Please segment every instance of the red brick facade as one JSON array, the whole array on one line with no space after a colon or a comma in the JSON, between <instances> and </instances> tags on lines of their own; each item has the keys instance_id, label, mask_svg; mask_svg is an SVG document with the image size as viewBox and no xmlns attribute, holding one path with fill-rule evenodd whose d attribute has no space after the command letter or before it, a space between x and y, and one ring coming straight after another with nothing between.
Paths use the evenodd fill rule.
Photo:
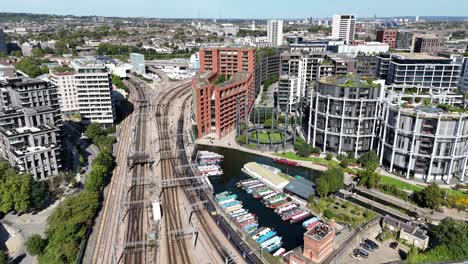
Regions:
<instances>
[{"instance_id":1,"label":"red brick facade","mask_svg":"<svg viewBox=\"0 0 468 264\"><path fill-rule=\"evenodd\" d=\"M397 30L391 30L385 29L387 30L381 30L377 31L377 41L383 43L389 44L390 48L394 49L396 48L396 44Z\"/></svg>"},{"instance_id":2,"label":"red brick facade","mask_svg":"<svg viewBox=\"0 0 468 264\"><path fill-rule=\"evenodd\" d=\"M308 231L304 235L304 250L303 255L307 258L311 260L315 263L320 263L332 252L334 240L335 233L335 229L323 223L320 223Z\"/></svg>"},{"instance_id":3,"label":"red brick facade","mask_svg":"<svg viewBox=\"0 0 468 264\"><path fill-rule=\"evenodd\" d=\"M212 126L216 127L216 133L218 138L223 137L235 129L236 123L236 104L237 98L240 98L241 112L241 117L243 117L245 100L246 99L249 112L255 100L255 49L249 48L207 48L200 50L200 73L192 79L192 83L194 102L198 133L199 138L205 135L212 133ZM220 75L227 76L226 81L221 83L214 84ZM212 119L214 119L214 123L212 125ZM214 102L213 106L212 98Z\"/></svg>"}]
</instances>

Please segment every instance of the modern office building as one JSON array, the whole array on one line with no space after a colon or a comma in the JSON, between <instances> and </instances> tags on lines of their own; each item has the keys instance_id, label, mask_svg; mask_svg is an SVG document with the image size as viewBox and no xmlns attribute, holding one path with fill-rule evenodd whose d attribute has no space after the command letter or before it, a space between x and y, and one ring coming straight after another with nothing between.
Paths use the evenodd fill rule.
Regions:
<instances>
[{"instance_id":1,"label":"modern office building","mask_svg":"<svg viewBox=\"0 0 468 264\"><path fill-rule=\"evenodd\" d=\"M413 46L413 52L418 53L422 53L435 54L441 50L444 46L445 42L444 39L432 36L415 36Z\"/></svg>"},{"instance_id":2,"label":"modern office building","mask_svg":"<svg viewBox=\"0 0 468 264\"><path fill-rule=\"evenodd\" d=\"M379 42L388 44L390 47L390 48L394 49L396 48L397 30L385 29L381 30L378 30L376 36L376 40Z\"/></svg>"},{"instance_id":3,"label":"modern office building","mask_svg":"<svg viewBox=\"0 0 468 264\"><path fill-rule=\"evenodd\" d=\"M111 75L107 70L105 65L94 58L88 57L86 58L76 59L71 62L70 66L73 70L68 69L64 71L60 68L51 71L51 80L58 86L62 100L61 106L64 107L64 113L69 114L79 113L83 123L99 123L104 126L110 126L114 124L115 112L114 105L112 104L111 93L112 88Z\"/></svg>"},{"instance_id":4,"label":"modern office building","mask_svg":"<svg viewBox=\"0 0 468 264\"><path fill-rule=\"evenodd\" d=\"M383 94L383 88L381 84L364 79L357 76L330 76L321 78L315 90L312 94L310 105L307 136L307 142L315 147L321 148L323 152L331 152L339 154L352 152L356 157L371 150L377 141L376 135L378 122L378 113L380 104Z\"/></svg>"},{"instance_id":5,"label":"modern office building","mask_svg":"<svg viewBox=\"0 0 468 264\"><path fill-rule=\"evenodd\" d=\"M321 263L327 257L332 253L334 244L335 233L335 229L331 226L321 222L313 227L304 234L304 247L303 256L310 260L314 263Z\"/></svg>"},{"instance_id":6,"label":"modern office building","mask_svg":"<svg viewBox=\"0 0 468 264\"><path fill-rule=\"evenodd\" d=\"M143 54L134 53L130 53L130 62L133 67L133 72L135 72L137 74L142 75L146 73L145 64L145 59Z\"/></svg>"},{"instance_id":7,"label":"modern office building","mask_svg":"<svg viewBox=\"0 0 468 264\"><path fill-rule=\"evenodd\" d=\"M273 44L271 45L274 46L281 46L283 41L283 21L281 20L268 20L267 29L267 33L268 41Z\"/></svg>"},{"instance_id":8,"label":"modern office building","mask_svg":"<svg viewBox=\"0 0 468 264\"><path fill-rule=\"evenodd\" d=\"M398 31L396 37L396 46L395 48L399 50L411 50L413 37L413 33L408 31Z\"/></svg>"},{"instance_id":9,"label":"modern office building","mask_svg":"<svg viewBox=\"0 0 468 264\"><path fill-rule=\"evenodd\" d=\"M442 180L449 183L453 177L457 177L460 181L464 181L465 177L468 157L468 116L463 108L462 95L430 87L423 88L410 86L410 90L399 91L395 93L393 89L388 89L381 111L381 125L379 131L379 143L377 151L382 165L391 172L402 175L408 179L413 178L423 179L427 182L435 180Z\"/></svg>"},{"instance_id":10,"label":"modern office building","mask_svg":"<svg viewBox=\"0 0 468 264\"><path fill-rule=\"evenodd\" d=\"M237 114L242 118L249 113L255 99L255 49L249 48L206 48L200 50L200 73L192 78L193 98L194 113L197 126L198 138L211 133L215 133L220 138L226 135L235 129Z\"/></svg>"},{"instance_id":11,"label":"modern office building","mask_svg":"<svg viewBox=\"0 0 468 264\"><path fill-rule=\"evenodd\" d=\"M35 179L42 180L58 174L61 167L61 135L60 130L62 123L59 107L59 97L57 91L57 87L48 82L38 79L24 78L0 79L1 100L0 119L0 156L6 160L21 172L27 172L32 174Z\"/></svg>"},{"instance_id":12,"label":"modern office building","mask_svg":"<svg viewBox=\"0 0 468 264\"><path fill-rule=\"evenodd\" d=\"M418 53L396 53L392 54L379 56L378 71L379 77L386 80L386 84L390 85L394 84L399 85L406 85L444 88L450 90L458 87L462 69L462 65L458 63L455 63L449 58L442 57Z\"/></svg>"},{"instance_id":13,"label":"modern office building","mask_svg":"<svg viewBox=\"0 0 468 264\"><path fill-rule=\"evenodd\" d=\"M4 53L6 54L8 53L7 48L6 39L6 35L2 29L0 29L0 53Z\"/></svg>"},{"instance_id":14,"label":"modern office building","mask_svg":"<svg viewBox=\"0 0 468 264\"><path fill-rule=\"evenodd\" d=\"M355 28L356 22L355 15L349 14L343 14L341 15L337 14L333 16L332 29L332 38L337 39L341 39L345 41L345 45L350 43L354 40Z\"/></svg>"}]
</instances>

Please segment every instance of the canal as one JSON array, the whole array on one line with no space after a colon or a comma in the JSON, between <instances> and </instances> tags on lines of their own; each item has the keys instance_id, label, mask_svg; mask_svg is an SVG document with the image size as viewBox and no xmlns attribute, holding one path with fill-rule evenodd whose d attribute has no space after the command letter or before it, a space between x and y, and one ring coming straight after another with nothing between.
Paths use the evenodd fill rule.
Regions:
<instances>
[{"instance_id":1,"label":"canal","mask_svg":"<svg viewBox=\"0 0 468 264\"><path fill-rule=\"evenodd\" d=\"M255 162L273 166L292 176L299 176L312 181L318 176L320 172L309 168L297 167L274 163L271 158L261 156L233 149L218 147L198 145L198 150L209 150L220 154L224 156L224 161L222 165L224 173L222 177L210 178L216 194L227 190L238 195L238 200L242 201L244 208L257 215L258 219L259 227L269 227L275 229L279 236L283 238L283 246L287 251L303 245L303 235L305 231L302 227L302 221L298 223L294 224L282 221L280 217L271 209L265 207L259 200L255 199L249 194L242 189L237 187L236 183L243 179L251 178L240 171L247 162Z\"/></svg>"}]
</instances>

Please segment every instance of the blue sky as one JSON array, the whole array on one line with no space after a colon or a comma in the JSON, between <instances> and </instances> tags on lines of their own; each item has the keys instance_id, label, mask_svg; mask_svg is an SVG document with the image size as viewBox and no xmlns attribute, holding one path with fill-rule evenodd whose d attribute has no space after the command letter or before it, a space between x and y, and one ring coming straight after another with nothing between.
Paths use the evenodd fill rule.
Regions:
<instances>
[{"instance_id":1,"label":"blue sky","mask_svg":"<svg viewBox=\"0 0 468 264\"><path fill-rule=\"evenodd\" d=\"M2 0L0 12L22 12L33 13L87 15L146 17L155 17L168 18L172 17L211 18L291 18L314 17L330 17L335 13L355 13L358 17L381 16L412 16L416 15L425 16L468 16L468 0L339 0L163 0L42 0Z\"/></svg>"}]
</instances>

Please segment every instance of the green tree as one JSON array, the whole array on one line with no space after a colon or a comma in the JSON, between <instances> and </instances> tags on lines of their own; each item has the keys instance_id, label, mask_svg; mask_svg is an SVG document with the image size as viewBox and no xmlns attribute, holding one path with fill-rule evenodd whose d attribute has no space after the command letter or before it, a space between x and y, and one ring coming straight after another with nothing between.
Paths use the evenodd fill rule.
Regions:
<instances>
[{"instance_id":1,"label":"green tree","mask_svg":"<svg viewBox=\"0 0 468 264\"><path fill-rule=\"evenodd\" d=\"M105 170L110 170L112 166L113 162L113 158L111 153L109 149L105 149L101 151L100 151L96 157L96 158L93 163L93 167L95 163L96 164L104 166L107 169Z\"/></svg>"},{"instance_id":2,"label":"green tree","mask_svg":"<svg viewBox=\"0 0 468 264\"><path fill-rule=\"evenodd\" d=\"M40 209L44 208L45 203L49 198L50 196L48 183L44 181L32 181L31 188L31 198L30 196L31 202L31 206L35 209Z\"/></svg>"},{"instance_id":3,"label":"green tree","mask_svg":"<svg viewBox=\"0 0 468 264\"><path fill-rule=\"evenodd\" d=\"M42 239L40 235L36 234L30 236L25 243L28 253L33 256L41 255L46 245L46 241L43 239Z\"/></svg>"},{"instance_id":4,"label":"green tree","mask_svg":"<svg viewBox=\"0 0 468 264\"><path fill-rule=\"evenodd\" d=\"M378 168L379 164L379 158L375 150L371 150L363 155L359 158L358 162L362 165L367 169L371 171L375 171Z\"/></svg>"},{"instance_id":5,"label":"green tree","mask_svg":"<svg viewBox=\"0 0 468 264\"><path fill-rule=\"evenodd\" d=\"M327 179L329 186L329 191L331 192L335 192L340 189L341 189L344 183L344 174L342 169L338 167L332 167L327 170L323 172L321 177L323 177Z\"/></svg>"},{"instance_id":6,"label":"green tree","mask_svg":"<svg viewBox=\"0 0 468 264\"><path fill-rule=\"evenodd\" d=\"M21 71L33 78L43 74L43 71L40 66L41 62L40 60L30 57L26 57L16 64L16 68Z\"/></svg>"},{"instance_id":7,"label":"green tree","mask_svg":"<svg viewBox=\"0 0 468 264\"><path fill-rule=\"evenodd\" d=\"M358 184L360 185L364 185L368 188L373 188L377 187L381 179L381 175L367 168L366 169L366 170L360 172L359 175L359 180Z\"/></svg>"},{"instance_id":8,"label":"green tree","mask_svg":"<svg viewBox=\"0 0 468 264\"><path fill-rule=\"evenodd\" d=\"M318 196L322 197L326 197L330 191L329 185L327 179L323 177L319 177L316 181L316 191L318 195Z\"/></svg>"},{"instance_id":9,"label":"green tree","mask_svg":"<svg viewBox=\"0 0 468 264\"><path fill-rule=\"evenodd\" d=\"M20 174L15 170L10 167L7 162L7 168L4 172L4 174L0 176L0 211L4 213L8 213L11 211L15 211L20 213L24 213L29 209L30 205L30 200L31 184L32 178L30 174Z\"/></svg>"},{"instance_id":10,"label":"green tree","mask_svg":"<svg viewBox=\"0 0 468 264\"><path fill-rule=\"evenodd\" d=\"M436 183L432 182L432 183L419 192L415 193L415 201L421 206L430 208L434 209L439 208L441 204L443 199L443 194L440 188Z\"/></svg>"},{"instance_id":11,"label":"green tree","mask_svg":"<svg viewBox=\"0 0 468 264\"><path fill-rule=\"evenodd\" d=\"M92 223L99 204L99 196L97 193L84 191L78 195L69 197L62 202L47 219L48 224L46 229L47 243L42 255L38 257L39 263L45 264L52 263L56 264L75 263L80 244L85 234L87 227Z\"/></svg>"},{"instance_id":12,"label":"green tree","mask_svg":"<svg viewBox=\"0 0 468 264\"><path fill-rule=\"evenodd\" d=\"M102 129L101 124L97 123L93 123L89 124L84 133L84 135L90 139L91 141L95 142L95 141L98 137L105 136L105 131Z\"/></svg>"},{"instance_id":13,"label":"green tree","mask_svg":"<svg viewBox=\"0 0 468 264\"><path fill-rule=\"evenodd\" d=\"M11 56L21 58L19 57L23 57L22 51L20 50L13 50L15 51L11 51L10 54Z\"/></svg>"},{"instance_id":14,"label":"green tree","mask_svg":"<svg viewBox=\"0 0 468 264\"><path fill-rule=\"evenodd\" d=\"M0 250L0 264L7 264L8 262L8 257L4 251L2 250Z\"/></svg>"},{"instance_id":15,"label":"green tree","mask_svg":"<svg viewBox=\"0 0 468 264\"><path fill-rule=\"evenodd\" d=\"M115 75L112 75L112 83L119 88L124 90L128 90L127 86L124 83L119 76Z\"/></svg>"},{"instance_id":16,"label":"green tree","mask_svg":"<svg viewBox=\"0 0 468 264\"><path fill-rule=\"evenodd\" d=\"M90 192L99 192L102 187L104 186L105 180L107 173L107 168L104 166L99 164L95 164L86 179L85 186L85 190L86 190Z\"/></svg>"},{"instance_id":17,"label":"green tree","mask_svg":"<svg viewBox=\"0 0 468 264\"><path fill-rule=\"evenodd\" d=\"M42 58L44 56L44 52L41 48L37 47L36 47L32 49L31 54L34 57L38 58Z\"/></svg>"}]
</instances>

